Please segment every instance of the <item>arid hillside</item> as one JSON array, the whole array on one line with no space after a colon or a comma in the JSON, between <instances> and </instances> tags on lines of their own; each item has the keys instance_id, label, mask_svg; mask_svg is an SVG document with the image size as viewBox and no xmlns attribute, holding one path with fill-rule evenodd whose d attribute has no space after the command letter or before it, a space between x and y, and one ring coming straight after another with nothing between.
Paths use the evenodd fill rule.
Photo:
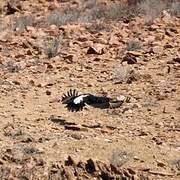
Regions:
<instances>
[{"instance_id":1,"label":"arid hillside","mask_svg":"<svg viewBox=\"0 0 180 180\"><path fill-rule=\"evenodd\" d=\"M0 92L0 179L6 180L60 180L89 179L106 180L117 179L134 180L139 179L143 180L160 179L169 180L180 179L180 1L162 1L150 0L140 1L76 0L8 0L0 1ZM103 109L87 106L83 111L75 112L69 112L61 102L61 97L70 89L75 89L81 93L88 93L117 99L123 95L126 99L120 107Z\"/></svg>"}]
</instances>

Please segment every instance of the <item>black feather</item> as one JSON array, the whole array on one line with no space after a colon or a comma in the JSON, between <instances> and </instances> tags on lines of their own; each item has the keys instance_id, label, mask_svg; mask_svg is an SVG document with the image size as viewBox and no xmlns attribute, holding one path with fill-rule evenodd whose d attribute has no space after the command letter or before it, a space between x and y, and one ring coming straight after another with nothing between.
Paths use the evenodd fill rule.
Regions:
<instances>
[{"instance_id":1,"label":"black feather","mask_svg":"<svg viewBox=\"0 0 180 180\"><path fill-rule=\"evenodd\" d=\"M86 104L96 108L100 108L102 109L109 108L110 106L110 101L113 100L105 96L95 96L91 94L84 94L78 95L78 92L74 89L75 90L70 89L67 93L67 95L65 94L63 94L62 99L62 103L67 105L65 107L70 111L75 112L83 110L83 109L86 105ZM76 102L76 105L74 100L82 95L82 101L81 101L77 104Z\"/></svg>"},{"instance_id":2,"label":"black feather","mask_svg":"<svg viewBox=\"0 0 180 180\"><path fill-rule=\"evenodd\" d=\"M78 112L76 111L81 111L85 105L85 102L83 101L78 104L75 104L74 101L76 98L80 96L79 94L78 96L78 92L74 89L75 90L70 89L67 93L67 95L65 94L63 94L62 99L62 103L67 105L65 106L68 110L74 112L74 111Z\"/></svg>"},{"instance_id":3,"label":"black feather","mask_svg":"<svg viewBox=\"0 0 180 180\"><path fill-rule=\"evenodd\" d=\"M102 109L109 108L110 104L109 105L110 100L111 99L105 96L95 96L90 94L86 99L86 104L87 104L96 108L100 108Z\"/></svg>"}]
</instances>

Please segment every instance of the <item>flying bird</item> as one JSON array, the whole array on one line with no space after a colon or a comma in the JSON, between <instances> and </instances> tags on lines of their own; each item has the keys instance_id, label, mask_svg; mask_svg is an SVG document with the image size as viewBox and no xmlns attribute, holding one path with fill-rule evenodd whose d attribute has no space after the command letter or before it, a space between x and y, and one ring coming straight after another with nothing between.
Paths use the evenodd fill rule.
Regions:
<instances>
[{"instance_id":1,"label":"flying bird","mask_svg":"<svg viewBox=\"0 0 180 180\"><path fill-rule=\"evenodd\" d=\"M124 101L124 99L116 100L114 100L105 96L97 96L87 93L89 94L80 94L80 96L76 90L74 90L70 89L67 93L68 94L63 94L62 99L62 104L66 104L65 108L66 107L69 111L75 112L83 110L83 108L87 105L89 105L93 107L102 109L111 108L115 108L120 106Z\"/></svg>"}]
</instances>

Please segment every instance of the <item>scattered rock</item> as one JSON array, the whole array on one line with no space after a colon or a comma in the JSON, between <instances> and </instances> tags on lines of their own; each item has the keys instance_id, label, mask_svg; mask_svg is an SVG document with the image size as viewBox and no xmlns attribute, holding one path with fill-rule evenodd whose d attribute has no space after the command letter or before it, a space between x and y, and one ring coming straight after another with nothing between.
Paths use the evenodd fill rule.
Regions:
<instances>
[{"instance_id":1,"label":"scattered rock","mask_svg":"<svg viewBox=\"0 0 180 180\"><path fill-rule=\"evenodd\" d=\"M49 95L47 96L51 95L51 91L47 90L46 91L46 95Z\"/></svg>"},{"instance_id":2,"label":"scattered rock","mask_svg":"<svg viewBox=\"0 0 180 180\"><path fill-rule=\"evenodd\" d=\"M14 0L16 1L12 0L9 0L7 3L6 9L7 7L6 12L6 14L9 15L14 14L16 12L20 12L22 9L20 2L21 1Z\"/></svg>"},{"instance_id":3,"label":"scattered rock","mask_svg":"<svg viewBox=\"0 0 180 180\"><path fill-rule=\"evenodd\" d=\"M178 57L176 58L174 58L173 61L177 63L180 63L180 58Z\"/></svg>"},{"instance_id":4,"label":"scattered rock","mask_svg":"<svg viewBox=\"0 0 180 180\"><path fill-rule=\"evenodd\" d=\"M76 166L76 162L74 160L71 156L68 156L67 160L65 160L65 166Z\"/></svg>"},{"instance_id":5,"label":"scattered rock","mask_svg":"<svg viewBox=\"0 0 180 180\"><path fill-rule=\"evenodd\" d=\"M161 167L165 167L167 165L165 163L159 160L156 160L157 164L157 166Z\"/></svg>"},{"instance_id":6,"label":"scattered rock","mask_svg":"<svg viewBox=\"0 0 180 180\"><path fill-rule=\"evenodd\" d=\"M94 46L96 47L89 47L87 51L87 54L95 54L100 55L104 54L104 50L103 46L99 45Z\"/></svg>"},{"instance_id":7,"label":"scattered rock","mask_svg":"<svg viewBox=\"0 0 180 180\"><path fill-rule=\"evenodd\" d=\"M152 140L155 141L156 144L158 145L162 145L163 143L162 139L158 137L153 137Z\"/></svg>"},{"instance_id":8,"label":"scattered rock","mask_svg":"<svg viewBox=\"0 0 180 180\"><path fill-rule=\"evenodd\" d=\"M61 101L61 99L59 98L54 98L50 100L49 103L57 103Z\"/></svg>"},{"instance_id":9,"label":"scattered rock","mask_svg":"<svg viewBox=\"0 0 180 180\"><path fill-rule=\"evenodd\" d=\"M72 55L68 55L63 57L66 62L70 64L73 63L74 56Z\"/></svg>"},{"instance_id":10,"label":"scattered rock","mask_svg":"<svg viewBox=\"0 0 180 180\"><path fill-rule=\"evenodd\" d=\"M88 161L87 159L86 170L88 173L92 173L98 170L97 168L97 164L91 159L89 159Z\"/></svg>"},{"instance_id":11,"label":"scattered rock","mask_svg":"<svg viewBox=\"0 0 180 180\"><path fill-rule=\"evenodd\" d=\"M64 125L62 126L67 125L71 126L69 125L75 125L77 124L73 122L69 122L65 120L65 119L60 116L53 116L53 115L49 117L48 120L49 120L60 125Z\"/></svg>"},{"instance_id":12,"label":"scattered rock","mask_svg":"<svg viewBox=\"0 0 180 180\"><path fill-rule=\"evenodd\" d=\"M66 125L64 126L65 130L79 131L83 130L84 128L83 129L79 126L75 126L69 125L71 126L68 125Z\"/></svg>"},{"instance_id":13,"label":"scattered rock","mask_svg":"<svg viewBox=\"0 0 180 180\"><path fill-rule=\"evenodd\" d=\"M133 55L129 53L127 53L123 58L121 63L126 62L128 63L126 64L133 64L137 63L137 58Z\"/></svg>"},{"instance_id":14,"label":"scattered rock","mask_svg":"<svg viewBox=\"0 0 180 180\"><path fill-rule=\"evenodd\" d=\"M24 149L24 153L33 155L36 154L42 154L45 152L34 147L25 147Z\"/></svg>"}]
</instances>

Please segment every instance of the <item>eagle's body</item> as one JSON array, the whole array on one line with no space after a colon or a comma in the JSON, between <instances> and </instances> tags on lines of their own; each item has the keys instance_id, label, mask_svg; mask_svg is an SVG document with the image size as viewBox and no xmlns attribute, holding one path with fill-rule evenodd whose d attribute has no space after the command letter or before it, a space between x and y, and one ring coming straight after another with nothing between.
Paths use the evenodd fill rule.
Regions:
<instances>
[{"instance_id":1,"label":"eagle's body","mask_svg":"<svg viewBox=\"0 0 180 180\"><path fill-rule=\"evenodd\" d=\"M111 107L110 101L111 103L112 99L105 96L97 96L90 94L84 94L78 95L78 92L75 90L71 90L71 88L69 92L68 90L67 96L65 93L62 98L62 103L65 104L66 104L66 108L70 111L78 111L83 110L83 108L87 105L94 106L92 107L100 108L102 109ZM118 103L120 102L116 101L114 102ZM121 103L122 105L122 102Z\"/></svg>"},{"instance_id":2,"label":"eagle's body","mask_svg":"<svg viewBox=\"0 0 180 180\"><path fill-rule=\"evenodd\" d=\"M82 103L85 99L87 96L88 98L88 94L83 94L78 96L74 99L73 103L74 101L74 104L78 104Z\"/></svg>"}]
</instances>

